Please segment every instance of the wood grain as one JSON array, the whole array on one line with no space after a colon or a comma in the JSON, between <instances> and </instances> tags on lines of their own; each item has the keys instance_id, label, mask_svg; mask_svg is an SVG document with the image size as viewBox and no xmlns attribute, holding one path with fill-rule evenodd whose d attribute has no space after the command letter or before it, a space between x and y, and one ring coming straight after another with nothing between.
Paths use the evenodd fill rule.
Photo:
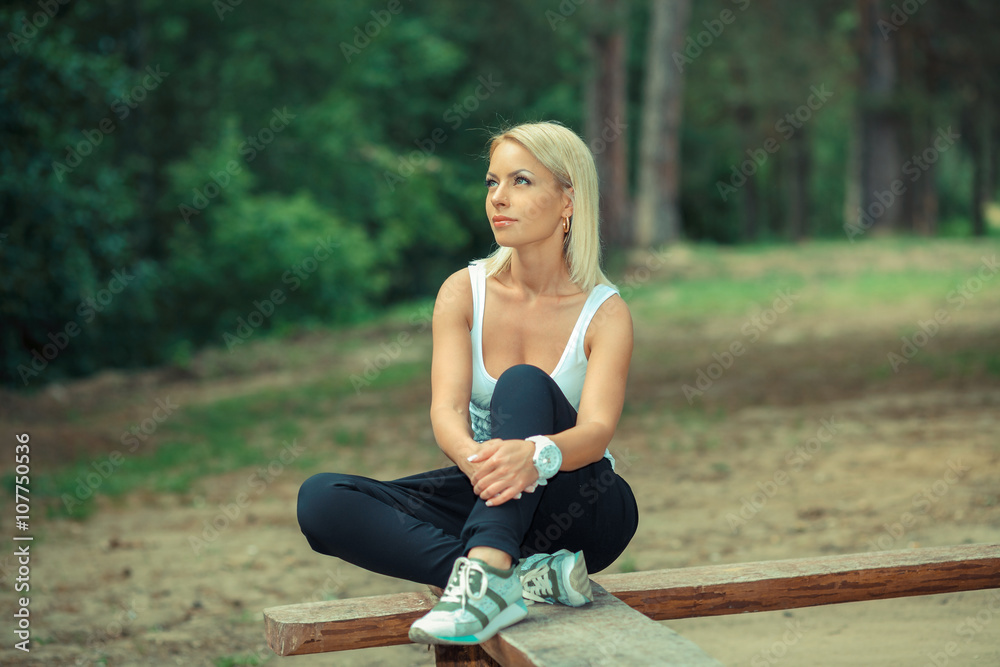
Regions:
<instances>
[{"instance_id":1,"label":"wood grain","mask_svg":"<svg viewBox=\"0 0 1000 667\"><path fill-rule=\"evenodd\" d=\"M612 575L596 575L593 579L631 607L657 620L664 620L760 611L779 610L840 603L986 589L1000 587L1000 544L987 545L969 545L727 565L709 566Z\"/></svg>"},{"instance_id":2,"label":"wood grain","mask_svg":"<svg viewBox=\"0 0 1000 667\"><path fill-rule=\"evenodd\" d=\"M784 609L898 597L1000 588L1000 544L970 545L689 568L596 576L592 579L631 608L655 620L663 620ZM405 593L390 595L283 606L263 610L269 647L280 655L293 655L408 643L409 625L432 607L434 598L430 593ZM591 627L576 610L558 606L532 605L529 619L503 633L494 646L485 645L488 653L503 664L532 664L517 655L535 656L534 639L518 640L517 636L537 627L554 628L547 635L566 634L582 646L615 647L615 641L602 642L600 628L577 633L576 627ZM594 606L605 623L624 638L642 630L644 619L615 605L609 597ZM616 625L616 618L629 619Z\"/></svg>"},{"instance_id":3,"label":"wood grain","mask_svg":"<svg viewBox=\"0 0 1000 667\"><path fill-rule=\"evenodd\" d=\"M594 602L578 609L559 605L536 604L529 607L529 616L521 622L502 631L481 645L499 664L509 667L576 667L583 665L616 667L620 665L650 665L704 667L722 667L720 663L709 656L696 644L629 607L599 586L594 585Z\"/></svg>"}]
</instances>

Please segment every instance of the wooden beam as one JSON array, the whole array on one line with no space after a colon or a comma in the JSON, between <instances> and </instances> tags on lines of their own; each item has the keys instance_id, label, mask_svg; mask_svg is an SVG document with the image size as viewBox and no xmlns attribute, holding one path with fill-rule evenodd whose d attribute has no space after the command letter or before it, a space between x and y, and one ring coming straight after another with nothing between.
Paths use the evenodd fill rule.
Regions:
<instances>
[{"instance_id":1,"label":"wooden beam","mask_svg":"<svg viewBox=\"0 0 1000 667\"><path fill-rule=\"evenodd\" d=\"M759 611L779 610L839 603L976 590L1000 587L1000 544L918 549L741 564L694 567L681 569L594 576L593 580L630 606L656 620L664 620Z\"/></svg>"},{"instance_id":2,"label":"wooden beam","mask_svg":"<svg viewBox=\"0 0 1000 667\"><path fill-rule=\"evenodd\" d=\"M1000 544L932 548L728 565L718 565L625 574L597 575L592 579L634 609L656 620L797 608L828 604L996 588L1000 588ZM278 655L293 655L408 643L408 626L433 606L432 596L423 592L388 595L275 607L263 610L268 644Z\"/></svg>"},{"instance_id":3,"label":"wooden beam","mask_svg":"<svg viewBox=\"0 0 1000 667\"><path fill-rule=\"evenodd\" d=\"M508 667L576 667L580 665L647 665L653 663L665 666L721 667L721 663L710 657L697 645L664 625L657 623L626 605L598 585L594 585L594 602L584 607L572 608L560 605L535 604L529 607L529 616L524 620L502 631L480 646L501 665Z\"/></svg>"},{"instance_id":4,"label":"wooden beam","mask_svg":"<svg viewBox=\"0 0 1000 667\"><path fill-rule=\"evenodd\" d=\"M409 643L408 633L410 625L433 607L433 600L429 593L400 593L387 595L308 603L269 608L264 610L265 628L268 645L277 654L283 656L347 650Z\"/></svg>"}]
</instances>

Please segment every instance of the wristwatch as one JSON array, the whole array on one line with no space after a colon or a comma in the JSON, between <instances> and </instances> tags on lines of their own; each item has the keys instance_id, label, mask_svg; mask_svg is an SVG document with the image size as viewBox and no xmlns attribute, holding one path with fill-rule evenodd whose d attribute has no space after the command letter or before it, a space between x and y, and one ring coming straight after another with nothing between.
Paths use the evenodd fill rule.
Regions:
<instances>
[{"instance_id":1,"label":"wristwatch","mask_svg":"<svg viewBox=\"0 0 1000 667\"><path fill-rule=\"evenodd\" d=\"M533 457L533 463L539 475L537 485L546 485L548 480L558 472L562 463L562 454L557 445L549 438L543 435L536 435L525 439L535 444L535 451Z\"/></svg>"}]
</instances>

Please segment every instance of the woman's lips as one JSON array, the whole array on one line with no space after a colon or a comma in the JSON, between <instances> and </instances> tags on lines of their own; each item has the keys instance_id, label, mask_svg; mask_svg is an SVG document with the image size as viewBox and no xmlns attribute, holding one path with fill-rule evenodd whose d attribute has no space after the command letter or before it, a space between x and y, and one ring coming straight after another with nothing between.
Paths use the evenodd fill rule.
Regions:
<instances>
[{"instance_id":1,"label":"woman's lips","mask_svg":"<svg viewBox=\"0 0 1000 667\"><path fill-rule=\"evenodd\" d=\"M511 224L517 220L501 215L495 215L492 219L493 223L495 227L505 227Z\"/></svg>"}]
</instances>

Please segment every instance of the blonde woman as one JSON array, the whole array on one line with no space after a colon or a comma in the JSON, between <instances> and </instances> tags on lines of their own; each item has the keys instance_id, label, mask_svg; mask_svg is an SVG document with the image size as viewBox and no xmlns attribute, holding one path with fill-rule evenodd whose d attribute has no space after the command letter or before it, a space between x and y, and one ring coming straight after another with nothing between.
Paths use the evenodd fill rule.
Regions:
<instances>
[{"instance_id":1,"label":"blonde woman","mask_svg":"<svg viewBox=\"0 0 1000 667\"><path fill-rule=\"evenodd\" d=\"M298 504L299 524L313 549L380 573L445 588L439 603L410 628L412 641L435 644L479 644L528 614L524 600L580 606L592 600L588 574L606 568L622 553L638 527L637 507L630 487L616 472L608 448L621 414L633 342L632 320L626 305L600 269L597 178L592 154L577 134L554 122L519 125L491 138L484 204L498 247L493 254L451 275L440 289L434 309L431 420L438 446L456 465L388 482L335 473L316 474L301 486Z\"/></svg>"}]
</instances>

